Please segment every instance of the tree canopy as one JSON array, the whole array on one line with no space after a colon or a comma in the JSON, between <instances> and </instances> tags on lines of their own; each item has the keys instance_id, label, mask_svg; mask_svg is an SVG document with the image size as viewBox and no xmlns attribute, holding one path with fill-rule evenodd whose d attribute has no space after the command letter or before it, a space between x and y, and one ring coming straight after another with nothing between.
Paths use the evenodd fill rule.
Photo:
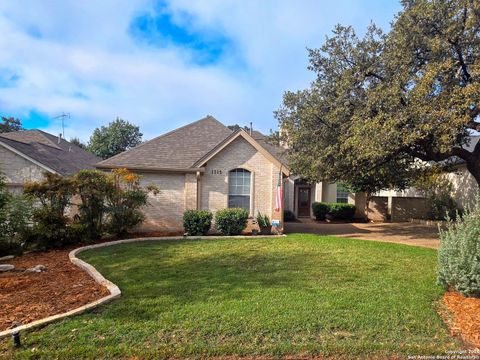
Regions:
<instances>
[{"instance_id":1,"label":"tree canopy","mask_svg":"<svg viewBox=\"0 0 480 360\"><path fill-rule=\"evenodd\" d=\"M454 159L464 160L470 172L480 184L480 142L472 151L466 150L471 132L479 129L480 92L480 2L471 0L403 0L403 10L395 17L390 32L385 33L374 24L370 25L363 37L359 38L351 27L337 25L331 37L318 49L309 49L310 70L317 74L309 89L285 93L282 105L275 115L279 122L282 136L289 149L288 154L295 172L311 180L343 181L367 189L393 188L402 189L409 185L420 168L418 159L428 162L444 163Z\"/></svg>"},{"instance_id":2,"label":"tree canopy","mask_svg":"<svg viewBox=\"0 0 480 360\"><path fill-rule=\"evenodd\" d=\"M139 127L132 124L122 119L118 118L114 121L110 122L108 126L103 126L95 129L91 137L87 146L87 149L101 158L106 159L138 145L142 142L142 138L143 134L140 131Z\"/></svg>"},{"instance_id":3,"label":"tree canopy","mask_svg":"<svg viewBox=\"0 0 480 360\"><path fill-rule=\"evenodd\" d=\"M7 117L1 116L0 129L0 133L10 132L15 131L23 130L23 128L20 120L12 117Z\"/></svg>"}]
</instances>

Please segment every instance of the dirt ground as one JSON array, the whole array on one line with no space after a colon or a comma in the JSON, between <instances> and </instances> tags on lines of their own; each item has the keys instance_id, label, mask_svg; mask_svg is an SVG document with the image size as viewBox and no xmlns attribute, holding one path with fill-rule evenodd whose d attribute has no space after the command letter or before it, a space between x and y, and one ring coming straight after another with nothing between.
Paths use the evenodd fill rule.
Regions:
<instances>
[{"instance_id":1,"label":"dirt ground","mask_svg":"<svg viewBox=\"0 0 480 360\"><path fill-rule=\"evenodd\" d=\"M309 233L323 235L329 235L367 240L379 241L397 243L410 245L437 249L439 247L438 232L437 226L411 223L335 223L318 222L310 219L302 219L301 222L289 222L285 223L285 233Z\"/></svg>"},{"instance_id":2,"label":"dirt ground","mask_svg":"<svg viewBox=\"0 0 480 360\"><path fill-rule=\"evenodd\" d=\"M108 295L108 291L93 280L86 272L72 264L68 257L69 250L56 250L43 253L30 253L4 262L16 266L14 271L0 273L0 331L10 328L17 323L25 324L40 319L65 312L76 308ZM22 271L40 264L46 266L46 271L39 273L27 273Z\"/></svg>"}]
</instances>

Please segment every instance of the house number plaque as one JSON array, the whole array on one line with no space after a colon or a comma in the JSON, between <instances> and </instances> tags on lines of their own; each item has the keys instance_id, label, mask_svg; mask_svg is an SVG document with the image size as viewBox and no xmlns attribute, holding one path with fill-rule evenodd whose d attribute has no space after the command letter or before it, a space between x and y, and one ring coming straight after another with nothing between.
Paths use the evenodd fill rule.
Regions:
<instances>
[{"instance_id":1,"label":"house number plaque","mask_svg":"<svg viewBox=\"0 0 480 360\"><path fill-rule=\"evenodd\" d=\"M211 172L211 174L216 175L220 175L222 174L222 170L216 169L212 169Z\"/></svg>"}]
</instances>

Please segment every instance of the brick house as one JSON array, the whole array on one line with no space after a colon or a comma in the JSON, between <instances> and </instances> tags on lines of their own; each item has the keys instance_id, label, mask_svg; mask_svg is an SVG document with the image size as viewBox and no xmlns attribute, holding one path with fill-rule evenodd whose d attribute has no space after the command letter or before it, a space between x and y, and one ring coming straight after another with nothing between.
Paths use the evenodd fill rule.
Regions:
<instances>
[{"instance_id":1,"label":"brick house","mask_svg":"<svg viewBox=\"0 0 480 360\"><path fill-rule=\"evenodd\" d=\"M174 230L181 230L183 212L188 209L206 209L213 212L230 207L241 207L247 209L252 217L259 212L266 214L272 219L282 221L283 209L275 209L275 192L280 177L284 181L290 174L290 169L281 155L282 150L267 143L264 136L258 132L248 132L242 129L234 132L211 116L202 119L155 138L136 147L96 164L97 169L106 170L117 168L126 168L142 175L142 184L156 184L161 191L156 195L150 195L149 204L145 211L147 217L142 229L147 230L161 229Z\"/></svg>"},{"instance_id":2,"label":"brick house","mask_svg":"<svg viewBox=\"0 0 480 360\"><path fill-rule=\"evenodd\" d=\"M0 134L0 171L5 178L7 187L10 191L17 192L22 191L24 182L42 180L44 172L56 173L65 176L71 175L82 169L95 169L94 164L98 162L100 158L61 138L39 130L25 130Z\"/></svg>"},{"instance_id":3,"label":"brick house","mask_svg":"<svg viewBox=\"0 0 480 360\"><path fill-rule=\"evenodd\" d=\"M140 174L144 185L156 184L161 191L158 195L150 195L149 204L145 210L146 220L142 229L147 231L158 229L176 231L182 229L182 220L183 212L188 209L201 209L215 211L230 207L241 207L247 209L252 217L260 212L283 224L283 210L291 210L296 217L314 218L311 206L313 202L337 202L354 204L357 208L356 218L363 218L364 214L365 197L363 193L351 194L339 184L326 181L313 184L305 182L299 177L292 174L284 156L284 149L267 143L265 136L257 131L231 130L210 115L202 119L162 135L129 150L96 164L98 169L107 171L116 168L125 168ZM393 221L405 221L411 218L422 217L426 214L425 199L414 188L403 192L382 191L371 200L369 217L374 220L385 221L390 217ZM281 209L275 209L275 191L280 179L284 196ZM458 187L460 193L465 194L465 181L472 183L468 173L462 172L466 180ZM461 178L456 174L453 179L455 184Z\"/></svg>"}]
</instances>

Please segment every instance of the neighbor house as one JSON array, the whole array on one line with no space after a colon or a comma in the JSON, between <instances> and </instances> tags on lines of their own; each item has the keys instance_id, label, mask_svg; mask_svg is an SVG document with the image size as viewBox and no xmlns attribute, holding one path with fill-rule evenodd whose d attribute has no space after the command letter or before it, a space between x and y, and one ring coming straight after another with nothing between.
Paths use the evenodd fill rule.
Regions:
<instances>
[{"instance_id":1,"label":"neighbor house","mask_svg":"<svg viewBox=\"0 0 480 360\"><path fill-rule=\"evenodd\" d=\"M94 164L98 162L100 158L63 139L40 130L25 130L0 134L0 171L6 179L7 188L12 191L21 191L25 182L42 180L44 172L56 173L65 176L71 175L82 169L95 169Z\"/></svg>"}]
</instances>

